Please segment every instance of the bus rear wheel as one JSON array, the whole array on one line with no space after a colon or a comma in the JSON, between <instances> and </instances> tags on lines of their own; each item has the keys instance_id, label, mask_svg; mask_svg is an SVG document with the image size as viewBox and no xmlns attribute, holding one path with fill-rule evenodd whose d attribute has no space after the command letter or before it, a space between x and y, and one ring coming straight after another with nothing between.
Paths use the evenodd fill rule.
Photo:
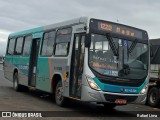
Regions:
<instances>
[{"instance_id":1,"label":"bus rear wheel","mask_svg":"<svg viewBox=\"0 0 160 120\"><path fill-rule=\"evenodd\" d=\"M66 99L63 95L63 89L62 82L63 81L59 80L56 86L55 94L55 98L56 104L60 106L64 106L66 101L65 102Z\"/></svg>"},{"instance_id":2,"label":"bus rear wheel","mask_svg":"<svg viewBox=\"0 0 160 120\"><path fill-rule=\"evenodd\" d=\"M157 87L152 87L149 91L147 99L148 104L153 107L157 107L159 103L160 99L159 98L159 91Z\"/></svg>"},{"instance_id":3,"label":"bus rear wheel","mask_svg":"<svg viewBox=\"0 0 160 120\"><path fill-rule=\"evenodd\" d=\"M16 72L13 77L13 87L16 91L20 91L21 87L20 89L21 86L19 84L18 77L18 73Z\"/></svg>"},{"instance_id":4,"label":"bus rear wheel","mask_svg":"<svg viewBox=\"0 0 160 120\"><path fill-rule=\"evenodd\" d=\"M29 90L27 86L24 86L19 84L19 80L18 73L16 72L13 77L13 89L14 87L15 91L20 92L20 91L23 92L27 92Z\"/></svg>"},{"instance_id":5,"label":"bus rear wheel","mask_svg":"<svg viewBox=\"0 0 160 120\"><path fill-rule=\"evenodd\" d=\"M112 103L103 103L105 109L110 110L114 109L116 106L116 104Z\"/></svg>"}]
</instances>

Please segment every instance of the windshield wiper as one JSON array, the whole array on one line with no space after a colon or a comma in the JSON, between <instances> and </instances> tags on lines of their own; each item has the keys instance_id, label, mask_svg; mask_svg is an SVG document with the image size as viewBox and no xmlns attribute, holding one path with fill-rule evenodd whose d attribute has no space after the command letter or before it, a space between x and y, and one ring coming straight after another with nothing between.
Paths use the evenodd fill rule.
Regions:
<instances>
[{"instance_id":1,"label":"windshield wiper","mask_svg":"<svg viewBox=\"0 0 160 120\"><path fill-rule=\"evenodd\" d=\"M130 54L134 49L138 41L136 38L132 43L130 47L129 49L128 47L128 53Z\"/></svg>"},{"instance_id":2,"label":"windshield wiper","mask_svg":"<svg viewBox=\"0 0 160 120\"><path fill-rule=\"evenodd\" d=\"M110 46L112 50L114 55L117 56L118 56L118 51L114 42L113 41L112 36L111 38L109 34L106 34L106 38L108 39L109 43Z\"/></svg>"}]
</instances>

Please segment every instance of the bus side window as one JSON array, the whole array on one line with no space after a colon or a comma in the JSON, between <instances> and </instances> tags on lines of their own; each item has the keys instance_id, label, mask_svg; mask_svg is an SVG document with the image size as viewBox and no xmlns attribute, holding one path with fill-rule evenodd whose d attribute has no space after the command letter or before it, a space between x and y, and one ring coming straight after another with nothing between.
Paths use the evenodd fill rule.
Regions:
<instances>
[{"instance_id":1,"label":"bus side window","mask_svg":"<svg viewBox=\"0 0 160 120\"><path fill-rule=\"evenodd\" d=\"M60 43L56 44L56 46L55 55L60 56L67 56L68 52L69 43Z\"/></svg>"},{"instance_id":2,"label":"bus side window","mask_svg":"<svg viewBox=\"0 0 160 120\"><path fill-rule=\"evenodd\" d=\"M15 55L21 55L22 53L22 49L23 41L23 37L19 37L17 40L16 44Z\"/></svg>"},{"instance_id":3,"label":"bus side window","mask_svg":"<svg viewBox=\"0 0 160 120\"><path fill-rule=\"evenodd\" d=\"M54 44L55 34L57 32L53 31L50 31L52 32L45 33L43 39L42 47L41 54L43 56L51 56L53 52L53 48Z\"/></svg>"},{"instance_id":4,"label":"bus side window","mask_svg":"<svg viewBox=\"0 0 160 120\"><path fill-rule=\"evenodd\" d=\"M58 56L67 56L69 52L70 43L71 37L71 28L66 28L68 29L63 29L58 31L57 34L55 48L55 55Z\"/></svg>"},{"instance_id":5,"label":"bus side window","mask_svg":"<svg viewBox=\"0 0 160 120\"><path fill-rule=\"evenodd\" d=\"M32 38L31 36L26 36L24 42L23 52L23 56L29 56L30 52L30 49Z\"/></svg>"},{"instance_id":6,"label":"bus side window","mask_svg":"<svg viewBox=\"0 0 160 120\"><path fill-rule=\"evenodd\" d=\"M47 44L48 40L49 36L48 38L48 33L45 33L43 39L42 47L41 54L42 56L47 55Z\"/></svg>"},{"instance_id":7,"label":"bus side window","mask_svg":"<svg viewBox=\"0 0 160 120\"><path fill-rule=\"evenodd\" d=\"M13 55L14 51L15 43L15 39L10 39L9 42L8 46L7 55Z\"/></svg>"}]
</instances>

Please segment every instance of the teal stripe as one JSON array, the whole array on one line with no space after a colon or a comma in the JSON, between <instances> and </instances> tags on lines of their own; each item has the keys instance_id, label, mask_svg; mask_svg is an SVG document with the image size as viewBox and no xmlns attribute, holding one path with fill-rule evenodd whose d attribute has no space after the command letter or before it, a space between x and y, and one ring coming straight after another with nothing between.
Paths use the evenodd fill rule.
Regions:
<instances>
[{"instance_id":1,"label":"teal stripe","mask_svg":"<svg viewBox=\"0 0 160 120\"><path fill-rule=\"evenodd\" d=\"M99 86L102 91L112 92L117 93L121 93L120 89L124 88L122 89L124 89L124 94L139 94L143 88L146 82L144 82L141 86L137 87L123 86L113 85L100 82L98 78L94 77L96 78L93 78L93 79L98 86Z\"/></svg>"},{"instance_id":2,"label":"teal stripe","mask_svg":"<svg viewBox=\"0 0 160 120\"><path fill-rule=\"evenodd\" d=\"M43 27L39 27L37 28L31 29L18 32L13 33L8 36L10 37L14 37L24 35L38 32L42 32L43 31Z\"/></svg>"}]
</instances>

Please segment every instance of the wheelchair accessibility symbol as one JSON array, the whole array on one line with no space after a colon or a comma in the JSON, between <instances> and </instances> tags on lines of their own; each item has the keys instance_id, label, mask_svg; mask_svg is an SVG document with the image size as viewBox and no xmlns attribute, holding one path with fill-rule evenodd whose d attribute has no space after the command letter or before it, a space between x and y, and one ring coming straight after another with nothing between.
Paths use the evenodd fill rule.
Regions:
<instances>
[{"instance_id":1,"label":"wheelchair accessibility symbol","mask_svg":"<svg viewBox=\"0 0 160 120\"><path fill-rule=\"evenodd\" d=\"M128 42L127 41L123 41L123 45L126 46L128 46Z\"/></svg>"}]
</instances>

